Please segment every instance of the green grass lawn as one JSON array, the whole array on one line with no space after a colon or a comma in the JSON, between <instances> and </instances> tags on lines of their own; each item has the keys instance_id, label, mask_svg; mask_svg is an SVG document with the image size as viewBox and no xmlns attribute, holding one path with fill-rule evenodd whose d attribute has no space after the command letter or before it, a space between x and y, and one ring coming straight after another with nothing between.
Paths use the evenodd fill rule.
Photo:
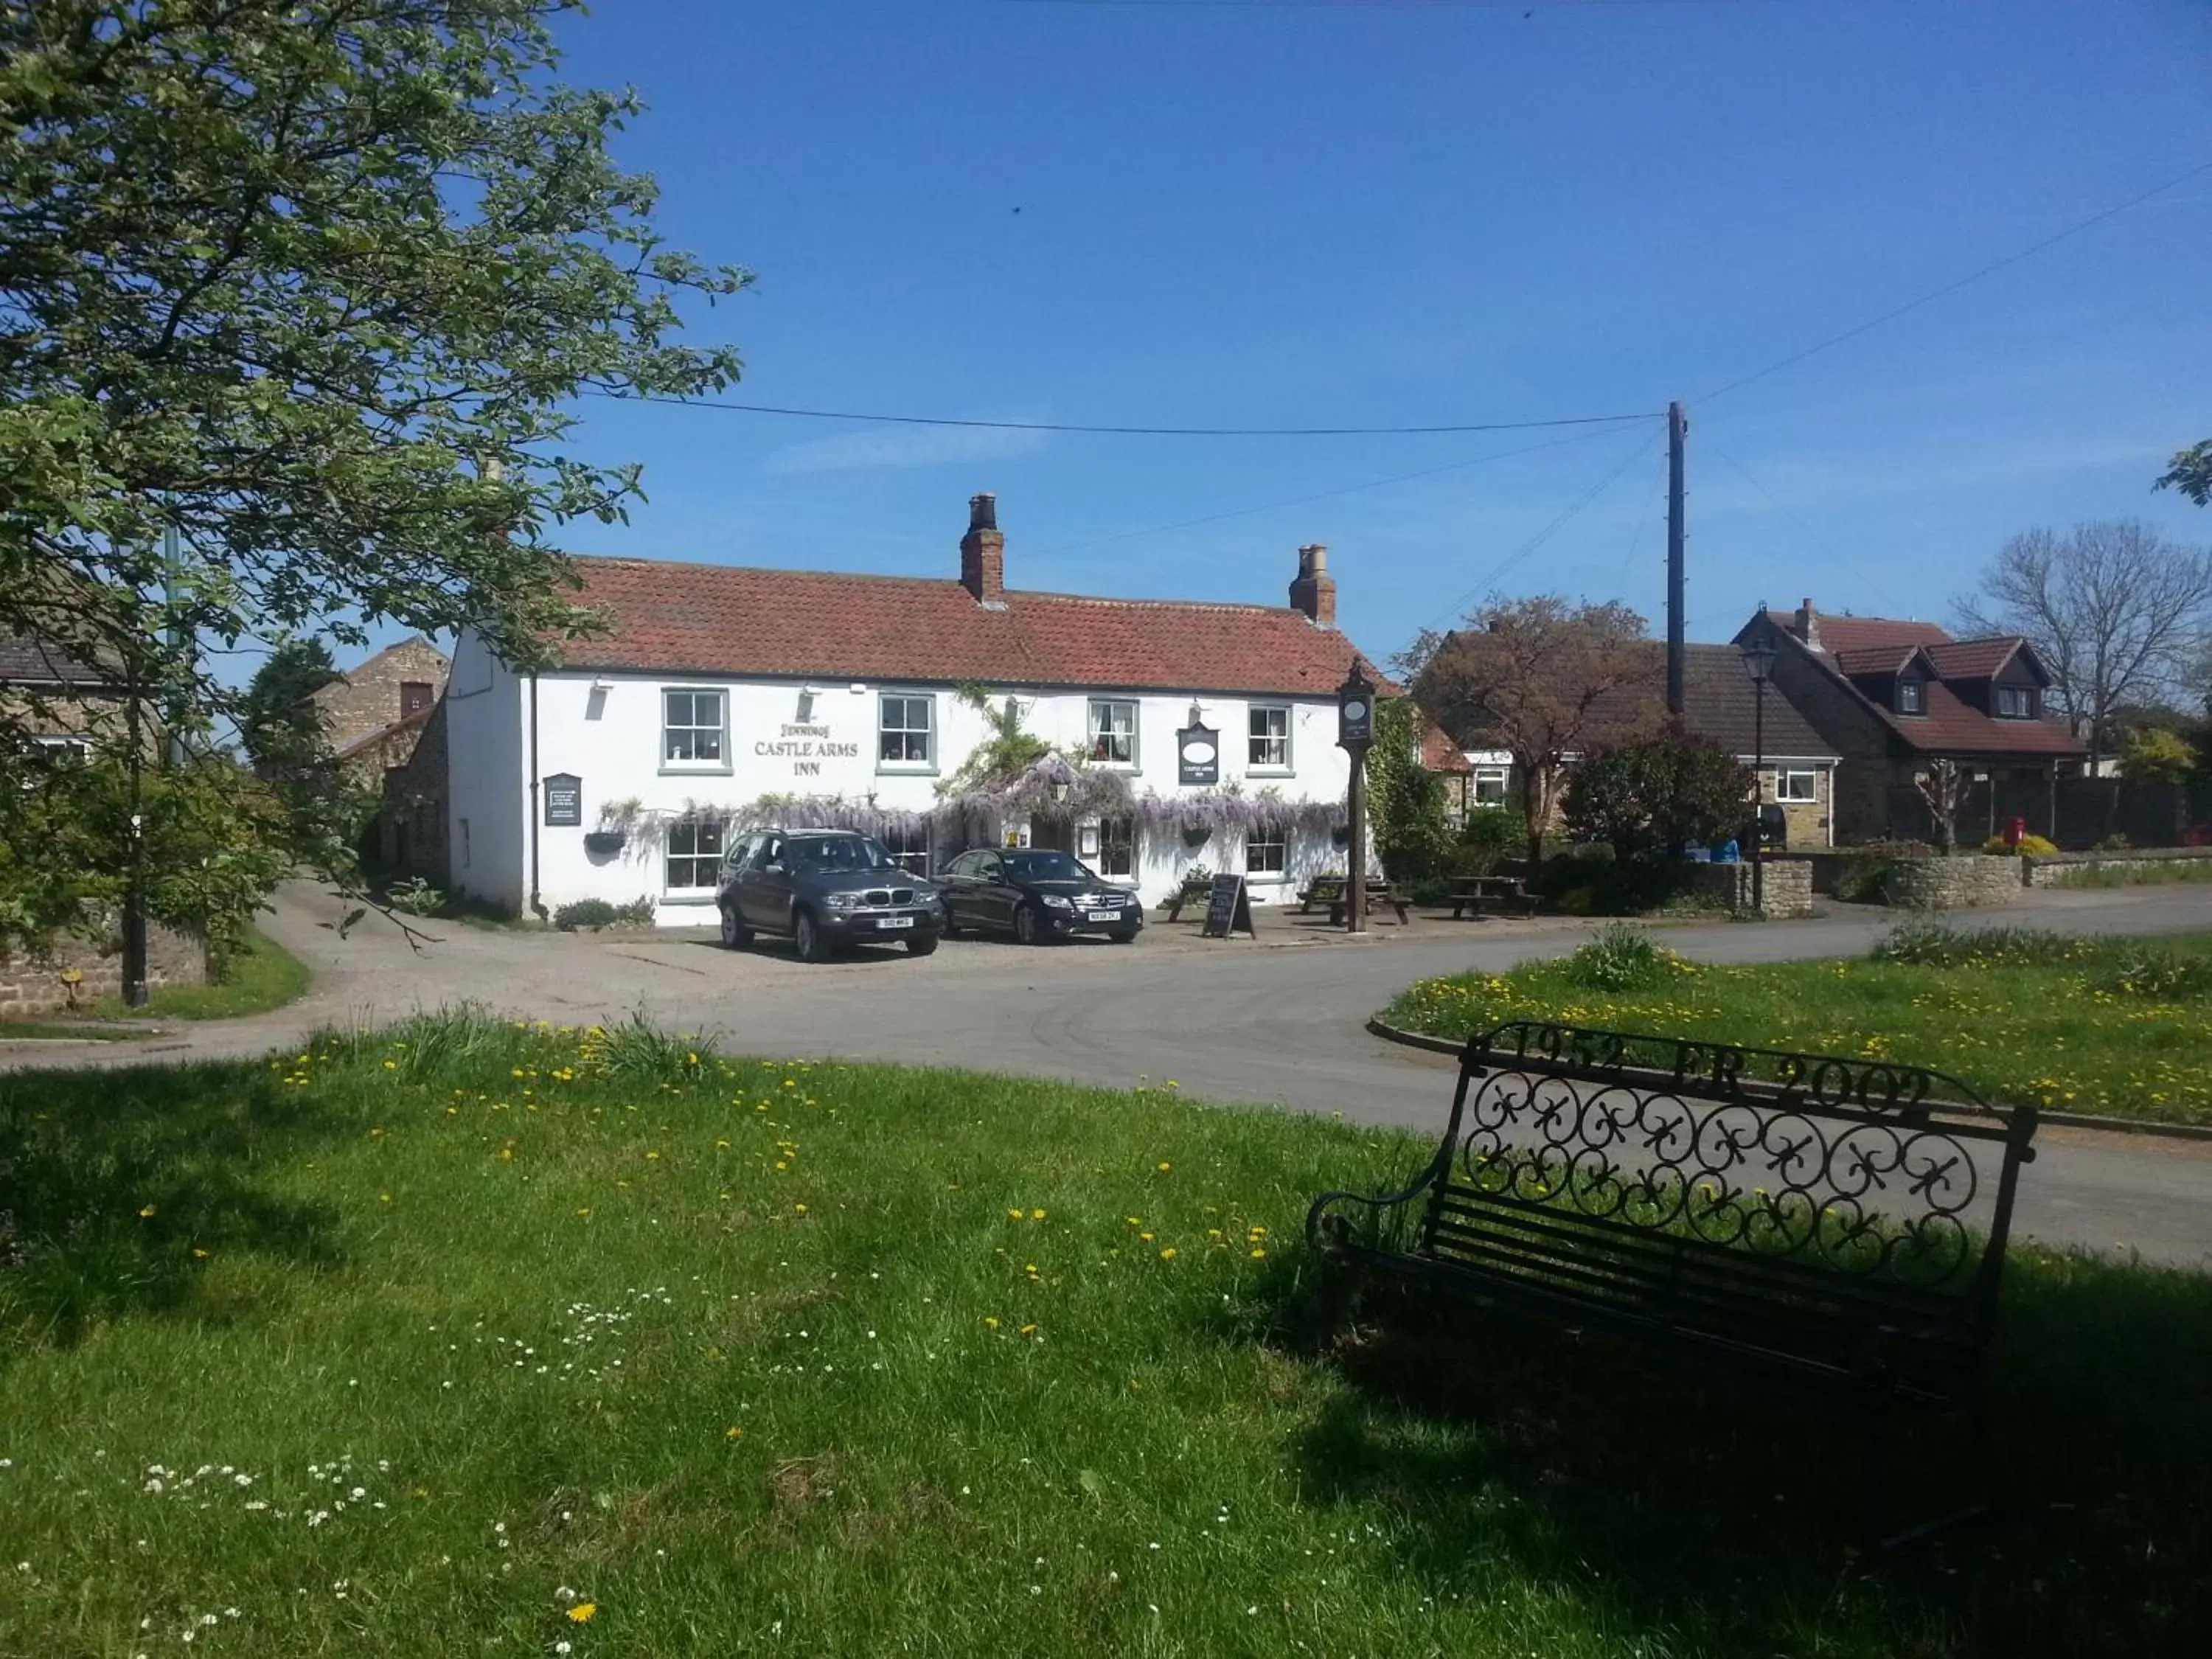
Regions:
<instances>
[{"instance_id":1,"label":"green grass lawn","mask_svg":"<svg viewBox=\"0 0 2212 1659\"><path fill-rule=\"evenodd\" d=\"M2080 889L2108 889L2137 885L2186 884L2212 881L2212 858L2151 860L2129 866L2086 865L2059 869L2051 884L2057 887Z\"/></svg>"},{"instance_id":2,"label":"green grass lawn","mask_svg":"<svg viewBox=\"0 0 2212 1659\"><path fill-rule=\"evenodd\" d=\"M975 1074L726 1060L631 1030L605 1038L450 1018L255 1065L0 1077L0 1654L1227 1656L2137 1655L2190 1650L2206 1628L2212 1286L2201 1276L2019 1251L1996 1376L1998 1422L2021 1497L2014 1520L1866 1573L1845 1560L1870 1465L1856 1419L1835 1407L1500 1317L1397 1311L1318 1352L1308 1341L1302 1215L1319 1189L1396 1186L1428 1149L1333 1121Z\"/></svg>"},{"instance_id":3,"label":"green grass lawn","mask_svg":"<svg viewBox=\"0 0 2212 1659\"><path fill-rule=\"evenodd\" d=\"M101 1000L89 1011L99 1018L173 1018L191 1020L228 1018L273 1011L291 1003L305 994L312 981L308 969L284 948L256 929L249 929L230 956L220 981L202 984L152 987L148 1006L135 1009L113 998Z\"/></svg>"},{"instance_id":4,"label":"green grass lawn","mask_svg":"<svg viewBox=\"0 0 2212 1659\"><path fill-rule=\"evenodd\" d=\"M1937 922L1907 927L1905 955L1735 967L1695 964L1662 951L1662 966L1618 985L1588 969L1588 953L1494 975L1480 973L1417 981L1383 1011L1384 1019L1406 1029L1456 1038L1511 1018L1538 1018L1809 1052L1898 1060L1950 1073L1993 1102L2178 1123L2212 1123L2212 935L2093 939L2033 931L1960 929Z\"/></svg>"}]
</instances>

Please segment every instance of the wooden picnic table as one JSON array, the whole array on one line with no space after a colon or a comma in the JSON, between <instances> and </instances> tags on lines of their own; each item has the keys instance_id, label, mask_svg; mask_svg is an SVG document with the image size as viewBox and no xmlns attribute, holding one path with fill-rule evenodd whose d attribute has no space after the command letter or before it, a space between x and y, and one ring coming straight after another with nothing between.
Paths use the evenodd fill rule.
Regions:
<instances>
[{"instance_id":1,"label":"wooden picnic table","mask_svg":"<svg viewBox=\"0 0 2212 1659\"><path fill-rule=\"evenodd\" d=\"M1520 873L1494 872L1456 878L1453 884L1453 919L1460 919L1464 915L1480 918L1485 898L1516 902L1526 911L1533 912L1537 900L1527 890L1527 878Z\"/></svg>"},{"instance_id":2,"label":"wooden picnic table","mask_svg":"<svg viewBox=\"0 0 2212 1659\"><path fill-rule=\"evenodd\" d=\"M1348 907L1347 880L1342 877L1320 877L1299 895L1301 914L1309 914L1316 904L1327 904L1333 926L1343 924ZM1364 886L1370 915L1382 906L1395 912L1400 925L1409 921L1409 902L1397 895L1392 884L1385 878L1368 878Z\"/></svg>"}]
</instances>

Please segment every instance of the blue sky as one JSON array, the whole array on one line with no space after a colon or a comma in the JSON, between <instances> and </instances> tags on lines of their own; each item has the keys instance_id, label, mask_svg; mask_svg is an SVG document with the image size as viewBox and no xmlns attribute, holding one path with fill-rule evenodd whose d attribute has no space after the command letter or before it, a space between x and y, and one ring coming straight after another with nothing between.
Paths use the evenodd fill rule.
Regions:
<instances>
[{"instance_id":1,"label":"blue sky","mask_svg":"<svg viewBox=\"0 0 2212 1659\"><path fill-rule=\"evenodd\" d=\"M2212 542L2212 514L2148 487L2170 453L2212 432L2212 173L1832 349L1715 398L1705 394L2212 160L2212 6L2179 0L1771 0L1489 5L1062 3L1056 0L604 0L562 27L573 82L636 85L653 106L617 152L662 183L661 226L673 244L757 272L752 292L696 316L695 332L743 349L747 402L998 419L1146 425L1421 424L1615 415L1690 403L1691 637L1725 638L1758 601L1940 618L2007 535L2028 526L2139 514L2185 539ZM1495 589L1622 599L1661 622L1665 460L1662 423L1477 435L1288 440L1100 437L865 426L593 401L574 447L597 459L642 460L650 498L627 527L569 526L575 550L912 574L954 574L969 493L996 490L1013 586L1281 603L1300 543L1328 543L1346 630L1380 653Z\"/></svg>"}]
</instances>

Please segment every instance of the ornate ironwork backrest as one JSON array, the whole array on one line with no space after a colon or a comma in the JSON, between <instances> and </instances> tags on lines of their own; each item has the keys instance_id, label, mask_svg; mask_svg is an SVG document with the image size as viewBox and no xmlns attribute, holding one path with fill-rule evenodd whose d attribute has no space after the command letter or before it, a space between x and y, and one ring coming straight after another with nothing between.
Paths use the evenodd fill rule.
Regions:
<instances>
[{"instance_id":1,"label":"ornate ironwork backrest","mask_svg":"<svg viewBox=\"0 0 2212 1659\"><path fill-rule=\"evenodd\" d=\"M1503 1201L1540 1202L1615 1224L1667 1233L1993 1304L2020 1164L2032 1158L2033 1109L1996 1109L1949 1075L1893 1061L1818 1055L1521 1020L1471 1038L1438 1170Z\"/></svg>"}]
</instances>

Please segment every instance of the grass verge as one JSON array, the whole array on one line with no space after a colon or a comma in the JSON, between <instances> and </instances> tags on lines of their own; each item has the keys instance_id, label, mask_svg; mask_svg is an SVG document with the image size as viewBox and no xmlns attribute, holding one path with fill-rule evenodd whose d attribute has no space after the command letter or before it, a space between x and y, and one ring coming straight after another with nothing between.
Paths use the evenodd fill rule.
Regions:
<instances>
[{"instance_id":1,"label":"grass verge","mask_svg":"<svg viewBox=\"0 0 2212 1659\"><path fill-rule=\"evenodd\" d=\"M1419 1320L1360 1331L1324 1358L1293 1341L1305 1297L1299 1220L1318 1189L1395 1187L1428 1149L1338 1123L1036 1082L888 1068L729 1060L635 1028L598 1037L450 1016L256 1065L0 1078L0 1153L11 1176L0 1257L1 1653L298 1652L625 1654L728 1653L1617 1656L2177 1652L2205 1627L2212 1429L2197 1392L2212 1358L2212 1283L2191 1274L2018 1251L1996 1376L2019 1519L1865 1576L1844 1565L1865 1445L1833 1410L1503 1318Z\"/></svg>"},{"instance_id":2,"label":"grass verge","mask_svg":"<svg viewBox=\"0 0 2212 1659\"><path fill-rule=\"evenodd\" d=\"M250 929L231 954L221 981L204 984L153 987L147 1006L133 1009L117 999L104 999L89 1011L101 1018L223 1019L270 1012L298 1000L309 988L312 978L307 967L280 945L257 929Z\"/></svg>"},{"instance_id":3,"label":"grass verge","mask_svg":"<svg viewBox=\"0 0 2212 1659\"><path fill-rule=\"evenodd\" d=\"M1471 974L1419 981L1401 993L1382 1016L1398 1027L1456 1039L1510 1018L1537 1018L1811 1052L1894 1060L1948 1071L1993 1102L2167 1122L2212 1124L2212 935L2088 939L2032 930L1959 928L1942 922L1911 922L1868 957L1729 967L1692 963L1646 940L1639 964L1612 971L1613 929L1567 958L1524 964L1504 974Z\"/></svg>"}]
</instances>

